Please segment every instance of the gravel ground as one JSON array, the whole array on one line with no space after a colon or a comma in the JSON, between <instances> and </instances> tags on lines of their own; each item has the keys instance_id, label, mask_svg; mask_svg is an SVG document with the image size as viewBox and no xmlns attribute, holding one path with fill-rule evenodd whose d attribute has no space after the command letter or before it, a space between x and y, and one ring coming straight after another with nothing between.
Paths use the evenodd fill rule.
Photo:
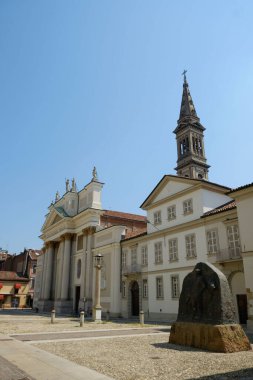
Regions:
<instances>
[{"instance_id":1,"label":"gravel ground","mask_svg":"<svg viewBox=\"0 0 253 380\"><path fill-rule=\"evenodd\" d=\"M85 322L82 328L80 328L80 323L78 318L72 317L66 317L56 318L55 323L51 324L51 316L29 315L0 315L0 332L8 335L12 334L27 333L52 332L67 331L76 331L79 329L85 330L106 329L116 329L136 327L140 327L139 323L120 323L108 322L96 323L89 321ZM151 325L145 325L145 327L149 327Z\"/></svg>"},{"instance_id":2,"label":"gravel ground","mask_svg":"<svg viewBox=\"0 0 253 380\"><path fill-rule=\"evenodd\" d=\"M212 353L200 350L168 344L169 333L159 334L159 335L116 338L79 341L42 343L34 344L40 348L107 375L117 380L158 380L193 379L211 380L242 379L253 380L253 351L228 354ZM57 318L55 324L50 324L50 316L40 315L30 313L22 314L22 312L15 315L0 313L0 333L7 334L50 332L86 330L109 329L120 329L141 326L136 323L117 323L109 322L98 324L87 321L81 329L77 318Z\"/></svg>"},{"instance_id":3,"label":"gravel ground","mask_svg":"<svg viewBox=\"0 0 253 380\"><path fill-rule=\"evenodd\" d=\"M253 379L253 351L228 354L212 353L205 351L168 344L168 334L160 334L153 336L144 336L94 340L89 341L65 342L59 342L44 344L37 344L36 346L42 349L82 365L119 380L140 380L201 379L249 379Z\"/></svg>"}]
</instances>

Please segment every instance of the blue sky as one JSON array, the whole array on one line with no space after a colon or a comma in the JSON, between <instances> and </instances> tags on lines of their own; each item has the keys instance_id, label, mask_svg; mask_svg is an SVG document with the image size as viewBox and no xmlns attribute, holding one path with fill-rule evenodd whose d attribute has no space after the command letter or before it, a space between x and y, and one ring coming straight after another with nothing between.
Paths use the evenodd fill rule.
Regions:
<instances>
[{"instance_id":1,"label":"blue sky","mask_svg":"<svg viewBox=\"0 0 253 380\"><path fill-rule=\"evenodd\" d=\"M103 191L103 208L143 214L139 206L164 174L175 174L176 156L175 130L182 94L182 71L186 69L192 97L199 117L205 128L205 147L207 159L210 165L209 180L232 187L252 182L252 160L253 122L251 117L253 78L253 2L249 0L176 1L164 0L53 0L0 0L0 60L1 196L0 246L18 254L24 247L39 248L43 245L38 237L47 209L57 190L63 195L66 179L75 177L79 190L90 181L93 165L97 167L99 178L105 185Z\"/></svg>"}]
</instances>

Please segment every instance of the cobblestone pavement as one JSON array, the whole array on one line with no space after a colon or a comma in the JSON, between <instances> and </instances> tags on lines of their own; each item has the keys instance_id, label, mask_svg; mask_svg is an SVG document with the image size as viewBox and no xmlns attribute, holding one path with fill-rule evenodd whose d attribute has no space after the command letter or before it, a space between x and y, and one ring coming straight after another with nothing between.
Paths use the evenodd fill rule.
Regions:
<instances>
[{"instance_id":1,"label":"cobblestone pavement","mask_svg":"<svg viewBox=\"0 0 253 380\"><path fill-rule=\"evenodd\" d=\"M23 371L21 370L16 366L9 361L0 356L0 379L3 380L33 380L35 379L29 376Z\"/></svg>"},{"instance_id":2,"label":"cobblestone pavement","mask_svg":"<svg viewBox=\"0 0 253 380\"><path fill-rule=\"evenodd\" d=\"M164 328L158 327L154 327L150 328L136 328L132 329L98 330L92 331L90 330L86 331L64 332L51 332L34 334L14 334L10 336L13 338L25 342L45 341L66 340L82 339L108 337L117 337L127 335L144 335L157 334L167 332L169 332L170 328L162 327Z\"/></svg>"}]
</instances>

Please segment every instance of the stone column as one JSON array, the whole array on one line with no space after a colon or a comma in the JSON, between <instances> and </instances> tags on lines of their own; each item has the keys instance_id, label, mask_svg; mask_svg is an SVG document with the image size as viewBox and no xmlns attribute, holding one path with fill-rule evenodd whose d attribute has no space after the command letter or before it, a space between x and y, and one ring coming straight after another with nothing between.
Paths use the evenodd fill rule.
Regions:
<instances>
[{"instance_id":1,"label":"stone column","mask_svg":"<svg viewBox=\"0 0 253 380\"><path fill-rule=\"evenodd\" d=\"M74 257L74 253L76 249L76 235L73 234L72 236L70 252L70 267L69 274L70 272L69 283L69 293L68 296L70 297L68 298L73 300L75 296L74 290L73 286L71 286L74 282L76 270L75 262Z\"/></svg>"},{"instance_id":2,"label":"stone column","mask_svg":"<svg viewBox=\"0 0 253 380\"><path fill-rule=\"evenodd\" d=\"M64 237L62 236L61 238L59 247L57 255L57 267L56 278L55 295L55 299L58 300L61 298L61 293L62 275L62 266L63 262L64 244Z\"/></svg>"},{"instance_id":3,"label":"stone column","mask_svg":"<svg viewBox=\"0 0 253 380\"><path fill-rule=\"evenodd\" d=\"M43 258L43 267L42 278L41 295L41 299L45 300L45 289L46 281L47 265L47 257L48 251L46 246L46 251Z\"/></svg>"},{"instance_id":4,"label":"stone column","mask_svg":"<svg viewBox=\"0 0 253 380\"><path fill-rule=\"evenodd\" d=\"M61 299L63 300L67 300L68 298L69 283L70 277L70 264L71 244L71 239L72 235L70 234L65 234L65 241L63 255L63 262L62 273L61 292Z\"/></svg>"},{"instance_id":5,"label":"stone column","mask_svg":"<svg viewBox=\"0 0 253 380\"><path fill-rule=\"evenodd\" d=\"M46 248L45 246L42 248L43 252L43 256L41 258L42 266L40 276L39 294L39 300L42 300L43 298L43 288L44 284L43 277L45 276L44 273L44 268L45 256Z\"/></svg>"},{"instance_id":6,"label":"stone column","mask_svg":"<svg viewBox=\"0 0 253 380\"><path fill-rule=\"evenodd\" d=\"M81 273L81 282L80 287L81 285L80 292L80 300L83 301L86 296L86 269L87 251L87 237L86 230L83 230L83 251L81 259L82 260ZM83 302L83 308L85 308L85 304Z\"/></svg>"},{"instance_id":7,"label":"stone column","mask_svg":"<svg viewBox=\"0 0 253 380\"><path fill-rule=\"evenodd\" d=\"M92 239L94 231L94 230L91 226L88 230L87 239L87 248L86 274L86 296L91 302L92 298L92 294L93 276L93 264L92 245Z\"/></svg>"},{"instance_id":8,"label":"stone column","mask_svg":"<svg viewBox=\"0 0 253 380\"><path fill-rule=\"evenodd\" d=\"M44 295L44 299L48 301L51 297L52 278L53 270L53 266L54 248L54 244L53 242L49 242L47 245L47 251L46 255L47 255L45 279Z\"/></svg>"},{"instance_id":9,"label":"stone column","mask_svg":"<svg viewBox=\"0 0 253 380\"><path fill-rule=\"evenodd\" d=\"M51 290L51 299L54 300L56 299L56 285L57 267L57 253L59 249L59 245L57 241L54 245L53 263L52 283Z\"/></svg>"}]
</instances>

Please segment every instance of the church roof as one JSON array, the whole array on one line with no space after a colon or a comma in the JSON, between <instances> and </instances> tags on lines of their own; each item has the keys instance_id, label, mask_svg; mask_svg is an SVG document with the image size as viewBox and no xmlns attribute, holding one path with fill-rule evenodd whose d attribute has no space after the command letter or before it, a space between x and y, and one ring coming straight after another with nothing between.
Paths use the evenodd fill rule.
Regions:
<instances>
[{"instance_id":1,"label":"church roof","mask_svg":"<svg viewBox=\"0 0 253 380\"><path fill-rule=\"evenodd\" d=\"M55 210L59 212L58 213L62 215L64 217L69 217L69 216L66 212L63 207L58 207L54 206Z\"/></svg>"},{"instance_id":2,"label":"church roof","mask_svg":"<svg viewBox=\"0 0 253 380\"><path fill-rule=\"evenodd\" d=\"M103 215L104 217L108 216L109 217L113 217L123 219L133 220L137 221L146 222L147 220L146 216L144 216L136 214L126 213L117 211L105 210L104 209Z\"/></svg>"}]
</instances>

